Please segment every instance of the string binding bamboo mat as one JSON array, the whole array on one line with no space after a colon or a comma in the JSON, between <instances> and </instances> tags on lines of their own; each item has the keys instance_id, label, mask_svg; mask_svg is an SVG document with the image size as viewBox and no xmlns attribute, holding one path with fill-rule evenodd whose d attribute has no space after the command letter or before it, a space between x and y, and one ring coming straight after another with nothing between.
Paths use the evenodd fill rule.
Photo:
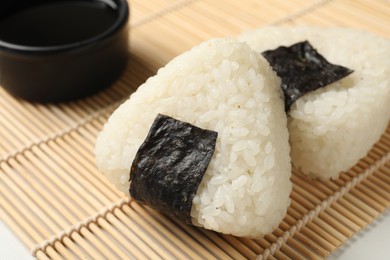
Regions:
<instances>
[{"instance_id":1,"label":"string binding bamboo mat","mask_svg":"<svg viewBox=\"0 0 390 260\"><path fill-rule=\"evenodd\" d=\"M135 0L131 3L131 47L130 62L124 74L112 87L87 99L59 105L46 105L32 104L16 100L0 89L0 217L26 245L38 259L61 259L88 258L92 259L145 258L190 258L225 259L256 258L283 259L324 258L390 207L390 126L367 156L336 180L324 182L310 180L300 175L294 170L292 178L293 184L292 203L284 220L276 230L262 239L254 240L223 235L189 226L155 212L134 202L115 190L95 168L93 150L96 136L112 111L139 85L175 56L204 40L211 38L237 34L241 31L269 24L293 25L298 24L313 24L323 26L339 26L361 28L390 38L390 2L385 0L369 1L357 0L309 1L305 0L277 1L226 1L222 4L211 0L189 0L183 1L153 0L147 1Z\"/></svg>"}]
</instances>

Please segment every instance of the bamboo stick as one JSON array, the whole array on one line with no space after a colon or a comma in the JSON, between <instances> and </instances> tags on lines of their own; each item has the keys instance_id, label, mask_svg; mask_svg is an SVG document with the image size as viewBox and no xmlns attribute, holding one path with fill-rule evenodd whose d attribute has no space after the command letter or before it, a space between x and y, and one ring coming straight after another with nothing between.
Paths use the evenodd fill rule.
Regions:
<instances>
[{"instance_id":1,"label":"bamboo stick","mask_svg":"<svg viewBox=\"0 0 390 260\"><path fill-rule=\"evenodd\" d=\"M43 144L40 147L46 154L51 156L51 159L55 161L59 165L68 165L72 164L72 167L74 170L69 171L66 173L72 176L80 182L87 183L89 187L90 185L100 192L93 192L99 196L105 195L104 197L100 197L100 199L104 205L110 204L118 199L120 193L113 188L109 186L105 180L96 172L96 167L90 163L84 161L78 156L74 152L68 153L64 153L60 146L53 142L49 142L49 145ZM67 146L68 144L63 145Z\"/></svg>"},{"instance_id":2,"label":"bamboo stick","mask_svg":"<svg viewBox=\"0 0 390 260\"><path fill-rule=\"evenodd\" d=\"M13 217L12 212L9 212L4 209L3 206L0 206L0 218L10 229L11 230L16 234L18 234L18 236L21 241L28 249L33 248L36 242L34 240L28 232L21 226L19 222L16 221L14 215ZM1 201L4 198L0 198Z\"/></svg>"},{"instance_id":3,"label":"bamboo stick","mask_svg":"<svg viewBox=\"0 0 390 260\"><path fill-rule=\"evenodd\" d=\"M53 207L59 214L61 216L68 220L71 223L75 222L79 219L83 219L85 217L85 213L84 213L70 201L60 193L60 189L54 185L51 181L32 165L22 156L18 156L17 158L20 163L13 159L9 160L10 165L14 168L19 172L23 174L24 179L17 175L8 175L20 179L19 183L25 191L34 187L34 191L47 200L47 201L50 206L49 208ZM28 173L22 165L30 169ZM42 184L46 188L42 190ZM12 169L9 168L11 172Z\"/></svg>"},{"instance_id":4,"label":"bamboo stick","mask_svg":"<svg viewBox=\"0 0 390 260\"><path fill-rule=\"evenodd\" d=\"M116 240L114 241L122 247L122 248L126 250L126 254L130 257L138 258L145 258L147 257L137 246L132 243L128 243L127 241L127 237L126 237L122 234L109 222L105 219L101 218L97 218L97 223L108 233L109 233L112 238Z\"/></svg>"},{"instance_id":5,"label":"bamboo stick","mask_svg":"<svg viewBox=\"0 0 390 260\"><path fill-rule=\"evenodd\" d=\"M85 227L81 227L80 232L80 233L85 240L89 242L90 242L91 246L92 246L100 253L95 255L100 255L105 259L115 259L117 256L114 255L113 252L97 239L98 238Z\"/></svg>"},{"instance_id":6,"label":"bamboo stick","mask_svg":"<svg viewBox=\"0 0 390 260\"><path fill-rule=\"evenodd\" d=\"M50 258L49 259L57 260L62 259L60 255L52 248L54 247L48 246L45 251L46 255L48 255Z\"/></svg>"},{"instance_id":7,"label":"bamboo stick","mask_svg":"<svg viewBox=\"0 0 390 260\"><path fill-rule=\"evenodd\" d=\"M82 253L83 257L88 259L92 257L90 256L95 256L100 258L101 259L100 255L98 253L97 249L92 246L89 241L87 241L77 232L73 232L70 234L70 238L73 240L75 244L79 249Z\"/></svg>"},{"instance_id":8,"label":"bamboo stick","mask_svg":"<svg viewBox=\"0 0 390 260\"><path fill-rule=\"evenodd\" d=\"M41 251L38 251L37 254L37 259L42 260L50 260L50 258L48 258L48 256Z\"/></svg>"},{"instance_id":9,"label":"bamboo stick","mask_svg":"<svg viewBox=\"0 0 390 260\"><path fill-rule=\"evenodd\" d=\"M89 229L104 243L106 247L110 248L110 249L118 256L114 258L120 257L118 258L123 259L129 258L125 251L122 250L120 246L114 242L107 234L103 233L103 229L99 228L97 224L93 222L91 222L88 226Z\"/></svg>"},{"instance_id":10,"label":"bamboo stick","mask_svg":"<svg viewBox=\"0 0 390 260\"><path fill-rule=\"evenodd\" d=\"M188 234L187 234L177 226L172 223L168 218L161 214L153 210L146 207L141 207L136 203L132 203L132 206L137 212L141 213L146 217L147 215L152 217L165 227L161 230L166 230L170 233L165 233L166 239L170 239L177 246L181 249L184 258L191 258L191 256L196 256L192 249L189 240Z\"/></svg>"},{"instance_id":11,"label":"bamboo stick","mask_svg":"<svg viewBox=\"0 0 390 260\"><path fill-rule=\"evenodd\" d=\"M21 204L23 208L27 208L32 212L54 233L58 233L62 230L61 225L57 221L52 219L47 213L47 208L46 210L47 204L43 200L43 199L39 197L35 194L27 193L30 190L22 190L4 174L1 177L0 188L4 193L9 194L8 198L15 204Z\"/></svg>"},{"instance_id":12,"label":"bamboo stick","mask_svg":"<svg viewBox=\"0 0 390 260\"><path fill-rule=\"evenodd\" d=\"M62 242L73 254L79 258L81 258L88 259L88 255L83 251L82 252L79 246L80 245L75 244L75 241L69 236L65 236L62 240Z\"/></svg>"},{"instance_id":13,"label":"bamboo stick","mask_svg":"<svg viewBox=\"0 0 390 260\"><path fill-rule=\"evenodd\" d=\"M127 216L129 217L145 230L145 232L149 234L156 239L161 246L166 252L161 254L168 254L169 256L168 258L176 257L181 258L181 257L186 258L187 256L182 253L181 250L177 250L176 239L170 240L170 234L165 233L163 226L158 222L156 220L145 214L144 215L142 211L138 212L133 208L133 202L131 207L126 204L122 206L122 209Z\"/></svg>"},{"instance_id":14,"label":"bamboo stick","mask_svg":"<svg viewBox=\"0 0 390 260\"><path fill-rule=\"evenodd\" d=\"M87 162L79 156L75 156L76 152L66 152L63 148L71 150L74 142L70 143L66 142L58 138L55 142L49 142L48 144L50 148L63 158L63 160L57 158L58 164L65 160L69 164L77 164L79 168L84 168L86 169L81 169L77 172L81 174L85 178L92 182L94 178L100 181L96 181L96 186L100 188L101 185L105 186L102 191L112 200L116 200L119 197L123 197L122 193L113 187L113 185L108 184L106 178L101 174L93 174L93 178L91 175L91 172L96 172L97 170L95 164L95 160L91 159ZM87 156L92 158L92 155Z\"/></svg>"},{"instance_id":15,"label":"bamboo stick","mask_svg":"<svg viewBox=\"0 0 390 260\"><path fill-rule=\"evenodd\" d=\"M94 205L98 205L101 206L93 195L86 193L82 192L84 189L81 184L74 180L68 178L66 173L71 171L70 165L63 169L58 166L58 165L51 163L48 165L37 159L32 152L26 151L25 156L31 161L33 165L37 167L38 171L44 173L46 177L50 178L50 180L63 190L67 194L69 195L73 203L78 203L87 214L87 215L91 215L95 212Z\"/></svg>"},{"instance_id":16,"label":"bamboo stick","mask_svg":"<svg viewBox=\"0 0 390 260\"><path fill-rule=\"evenodd\" d=\"M268 242L269 244L270 245L265 248L268 248L272 245L273 242L274 244L279 237L280 236L276 236L277 233L282 234L283 232L278 228L271 234L269 234L265 236L262 240L264 240ZM285 251L288 251L289 247L289 246L284 243L283 243L281 248L274 253L273 256L277 258L278 259L288 259L288 257ZM283 251L282 249L283 246Z\"/></svg>"},{"instance_id":17,"label":"bamboo stick","mask_svg":"<svg viewBox=\"0 0 390 260\"><path fill-rule=\"evenodd\" d=\"M23 217L28 215L24 214L25 210L21 208L22 212L20 211L20 207L14 207L18 205L14 205L5 198L4 195L0 189L0 201L1 209L11 216L12 216L13 220L19 225L21 229L33 239L34 243L36 243L44 240L44 236L48 233L46 230L42 229L41 230L39 225L37 225L37 220L35 219L27 218ZM38 227L39 230L35 229Z\"/></svg>"},{"instance_id":18,"label":"bamboo stick","mask_svg":"<svg viewBox=\"0 0 390 260\"><path fill-rule=\"evenodd\" d=\"M70 259L74 258L69 250L65 247L63 243L57 240L58 241L55 241L53 245L55 249L60 255L62 258L66 259Z\"/></svg>"},{"instance_id":19,"label":"bamboo stick","mask_svg":"<svg viewBox=\"0 0 390 260\"><path fill-rule=\"evenodd\" d=\"M135 229L131 229L118 219L114 213L109 212L106 214L106 218L111 224L113 226L122 234L126 237L131 239L132 241L131 242L150 259L155 259L160 257L150 246L148 243L150 239L143 241L134 230ZM114 211L118 212L119 208Z\"/></svg>"}]
</instances>

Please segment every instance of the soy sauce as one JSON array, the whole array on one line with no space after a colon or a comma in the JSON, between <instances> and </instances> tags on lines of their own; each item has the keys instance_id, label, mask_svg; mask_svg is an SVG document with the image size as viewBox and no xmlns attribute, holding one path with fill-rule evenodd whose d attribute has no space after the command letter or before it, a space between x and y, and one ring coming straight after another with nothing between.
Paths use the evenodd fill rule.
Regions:
<instances>
[{"instance_id":1,"label":"soy sauce","mask_svg":"<svg viewBox=\"0 0 390 260\"><path fill-rule=\"evenodd\" d=\"M92 0L71 0L69 1L49 1L30 7L24 8L0 18L0 40L12 44L36 47L56 46L80 42L97 36L113 25L117 18L116 6L112 2L108 1L109 5L102 1Z\"/></svg>"}]
</instances>

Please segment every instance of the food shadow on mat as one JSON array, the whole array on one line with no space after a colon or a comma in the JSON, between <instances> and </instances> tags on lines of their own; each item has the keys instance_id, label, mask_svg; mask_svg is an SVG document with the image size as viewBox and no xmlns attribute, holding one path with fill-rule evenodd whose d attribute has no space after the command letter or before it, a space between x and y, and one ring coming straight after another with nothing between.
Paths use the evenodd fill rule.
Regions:
<instances>
[{"instance_id":1,"label":"food shadow on mat","mask_svg":"<svg viewBox=\"0 0 390 260\"><path fill-rule=\"evenodd\" d=\"M147 206L132 200L128 205L132 210L133 215L127 215L137 223L152 240L157 241L163 241L167 250L175 248L175 252L170 252L174 255L178 254L178 250L182 256L189 257L195 255L206 259L210 254L219 259L226 259L230 258L237 259L246 259L255 258L257 254L262 253L259 245L256 246L257 250L249 250L241 243L249 243L253 245L258 241L247 238L242 238L224 234L187 224L179 219L163 214ZM139 215L143 221L137 221Z\"/></svg>"}]
</instances>

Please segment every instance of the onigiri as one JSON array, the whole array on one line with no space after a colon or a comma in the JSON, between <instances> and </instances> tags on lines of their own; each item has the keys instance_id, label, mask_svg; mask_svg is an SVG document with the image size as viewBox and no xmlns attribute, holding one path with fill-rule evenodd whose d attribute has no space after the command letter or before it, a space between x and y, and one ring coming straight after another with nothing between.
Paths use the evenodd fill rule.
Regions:
<instances>
[{"instance_id":1,"label":"onigiri","mask_svg":"<svg viewBox=\"0 0 390 260\"><path fill-rule=\"evenodd\" d=\"M308 175L326 179L338 177L340 172L349 170L360 159L365 156L387 127L390 116L390 40L370 33L352 29L340 28L322 28L301 26L293 27L266 27L244 33L238 37L240 41L248 43L252 48L260 53L281 46L288 46L301 41L309 41L328 61L351 68L354 72L345 78L327 86L306 94L294 102L288 112L288 128L290 136L290 141L292 164L302 172Z\"/></svg>"},{"instance_id":2,"label":"onigiri","mask_svg":"<svg viewBox=\"0 0 390 260\"><path fill-rule=\"evenodd\" d=\"M153 134L154 122L160 120L159 113L166 119L217 133L214 152L199 185L192 197L189 213L192 224L223 233L239 236L258 238L273 231L283 219L290 203L289 197L292 187L290 179L291 174L290 151L288 140L287 119L284 109L283 93L279 87L280 81L267 62L258 52L254 51L245 43L230 39L213 39L199 45L175 58L138 88L111 116L98 137L96 144L96 156L97 166L118 189L129 194L131 166L139 150L144 150L144 141Z\"/></svg>"}]
</instances>

